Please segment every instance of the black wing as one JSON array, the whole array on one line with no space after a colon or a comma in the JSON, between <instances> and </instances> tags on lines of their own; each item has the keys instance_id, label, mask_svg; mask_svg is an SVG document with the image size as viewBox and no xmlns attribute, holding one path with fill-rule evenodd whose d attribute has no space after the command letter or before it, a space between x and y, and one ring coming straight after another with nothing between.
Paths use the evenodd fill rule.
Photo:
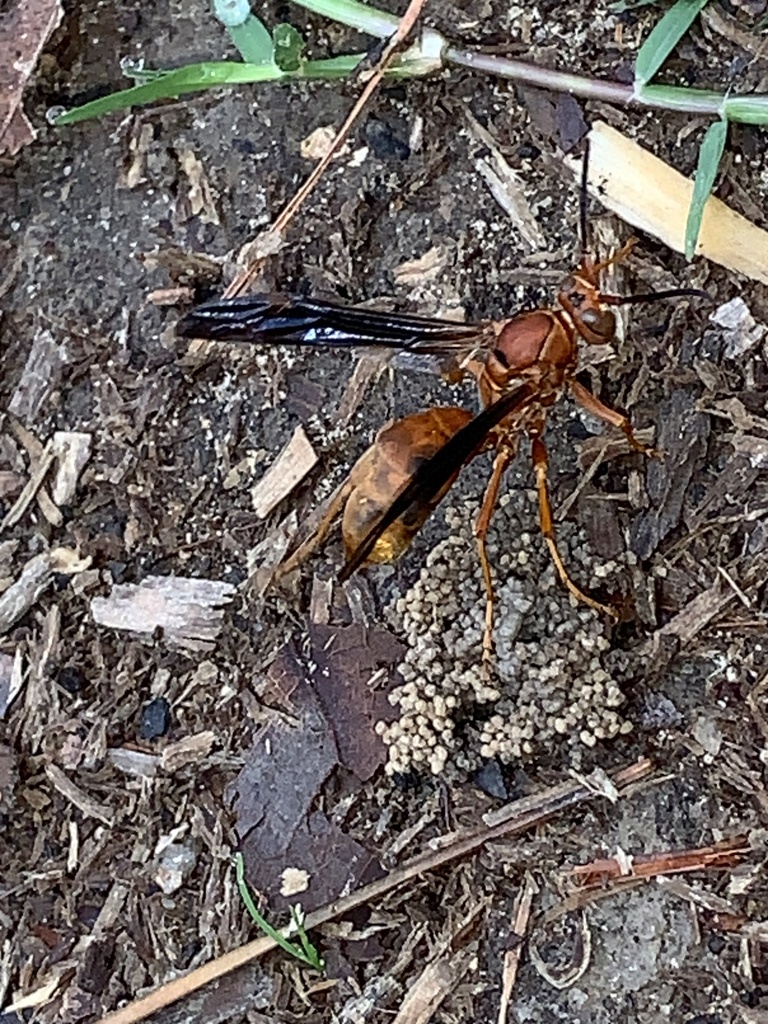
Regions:
<instances>
[{"instance_id":1,"label":"black wing","mask_svg":"<svg viewBox=\"0 0 768 1024\"><path fill-rule=\"evenodd\" d=\"M197 307L179 321L176 330L180 336L231 342L345 347L360 346L380 346L436 354L447 353L466 348L483 335L484 327L406 314L390 313L353 307L317 300L270 294L254 294L208 302Z\"/></svg>"},{"instance_id":2,"label":"black wing","mask_svg":"<svg viewBox=\"0 0 768 1024\"><path fill-rule=\"evenodd\" d=\"M419 467L382 516L371 529L345 563L339 578L344 581L363 565L380 537L397 520L412 508L420 509L429 504L460 467L479 452L490 431L504 418L517 409L523 407L535 398L538 392L534 384L528 383L505 395L482 411L451 438L430 458Z\"/></svg>"}]
</instances>

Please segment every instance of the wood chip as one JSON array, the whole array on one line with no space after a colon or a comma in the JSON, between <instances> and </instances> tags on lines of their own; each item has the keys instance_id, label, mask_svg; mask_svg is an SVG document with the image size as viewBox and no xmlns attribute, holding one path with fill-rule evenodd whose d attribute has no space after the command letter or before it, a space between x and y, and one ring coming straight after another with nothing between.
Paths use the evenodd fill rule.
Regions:
<instances>
[{"instance_id":1,"label":"wood chip","mask_svg":"<svg viewBox=\"0 0 768 1024\"><path fill-rule=\"evenodd\" d=\"M302 426L298 426L295 431L292 438L263 477L254 486L251 493L254 510L259 518L266 518L315 466L318 458Z\"/></svg>"},{"instance_id":2,"label":"wood chip","mask_svg":"<svg viewBox=\"0 0 768 1024\"><path fill-rule=\"evenodd\" d=\"M90 558L82 559L76 550L61 547L36 555L26 563L18 579L8 587L0 597L0 635L2 635L32 607L51 583L56 574L74 574L82 571L90 565Z\"/></svg>"},{"instance_id":3,"label":"wood chip","mask_svg":"<svg viewBox=\"0 0 768 1024\"><path fill-rule=\"evenodd\" d=\"M511 933L507 940L507 949L504 955L502 978L502 989L498 1017L498 1024L507 1024L512 992L516 979L534 897L539 890L531 874L526 872L524 884L516 898Z\"/></svg>"},{"instance_id":4,"label":"wood chip","mask_svg":"<svg viewBox=\"0 0 768 1024\"><path fill-rule=\"evenodd\" d=\"M61 507L70 503L74 497L80 474L90 458L92 441L92 435L81 432L57 432L53 434L52 447L54 455L58 463L51 490L51 496L56 505Z\"/></svg>"},{"instance_id":5,"label":"wood chip","mask_svg":"<svg viewBox=\"0 0 768 1024\"><path fill-rule=\"evenodd\" d=\"M184 647L194 650L207 650L211 648L222 626L224 612L222 607L232 599L236 588L231 584L214 580L179 577L148 576L141 584L116 585L108 597L94 597L91 602L91 611L96 624L149 636L160 628L166 637Z\"/></svg>"},{"instance_id":6,"label":"wood chip","mask_svg":"<svg viewBox=\"0 0 768 1024\"><path fill-rule=\"evenodd\" d=\"M2 32L0 36L0 153L15 154L21 147L34 139L35 133L21 107L22 94L35 68L47 40L60 23L63 16L63 10L60 0L10 0L2 5Z\"/></svg>"},{"instance_id":7,"label":"wood chip","mask_svg":"<svg viewBox=\"0 0 768 1024\"><path fill-rule=\"evenodd\" d=\"M113 818L106 807L93 799L79 787L57 765L49 764L44 768L46 775L58 792L79 809L85 815L95 818L104 824L111 827L113 823Z\"/></svg>"},{"instance_id":8,"label":"wood chip","mask_svg":"<svg viewBox=\"0 0 768 1024\"><path fill-rule=\"evenodd\" d=\"M490 151L490 159L482 158L475 161L475 167L486 182L494 198L513 223L525 248L531 252L545 248L546 240L536 219L526 197L523 179L507 162L491 134L471 113L468 106L464 104L464 113L473 136Z\"/></svg>"},{"instance_id":9,"label":"wood chip","mask_svg":"<svg viewBox=\"0 0 768 1024\"><path fill-rule=\"evenodd\" d=\"M631 225L654 236L676 251L684 253L686 224L694 183L653 154L605 123L597 121L589 135L589 191L598 201ZM768 234L712 195L706 203L696 253L733 271L743 274L768 285ZM583 171L581 159L568 159L568 164L577 180Z\"/></svg>"},{"instance_id":10,"label":"wood chip","mask_svg":"<svg viewBox=\"0 0 768 1024\"><path fill-rule=\"evenodd\" d=\"M186 198L189 208L189 212L192 217L198 217L202 223L221 224L215 204L215 195L200 160L190 148L183 148L178 151L178 157L181 170L189 182L189 191Z\"/></svg>"},{"instance_id":11,"label":"wood chip","mask_svg":"<svg viewBox=\"0 0 768 1024\"><path fill-rule=\"evenodd\" d=\"M128 775L143 779L152 779L156 777L160 764L160 759L158 755L149 754L128 748L114 748L107 752L108 761L120 771Z\"/></svg>"},{"instance_id":12,"label":"wood chip","mask_svg":"<svg viewBox=\"0 0 768 1024\"><path fill-rule=\"evenodd\" d=\"M204 759L210 753L216 738L216 734L209 730L186 737L166 747L161 756L161 766L165 772L174 772L188 764L196 763Z\"/></svg>"},{"instance_id":13,"label":"wood chip","mask_svg":"<svg viewBox=\"0 0 768 1024\"><path fill-rule=\"evenodd\" d=\"M8 411L15 417L29 426L34 423L47 403L48 398L58 383L61 369L69 360L65 346L57 342L50 331L44 329L36 335L28 356L18 384L9 402Z\"/></svg>"}]
</instances>

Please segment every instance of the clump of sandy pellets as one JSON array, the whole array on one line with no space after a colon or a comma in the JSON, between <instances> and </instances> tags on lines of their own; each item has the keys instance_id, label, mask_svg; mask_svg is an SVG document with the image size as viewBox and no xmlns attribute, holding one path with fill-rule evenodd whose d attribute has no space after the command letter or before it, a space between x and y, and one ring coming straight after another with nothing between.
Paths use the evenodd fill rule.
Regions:
<instances>
[{"instance_id":1,"label":"clump of sandy pellets","mask_svg":"<svg viewBox=\"0 0 768 1024\"><path fill-rule=\"evenodd\" d=\"M494 632L495 656L489 674L483 671L482 655L485 597L473 530L477 502L449 507L444 515L451 534L431 551L415 585L389 609L390 620L409 647L400 670L404 682L389 695L400 716L391 724L378 723L377 730L389 748L388 773L427 769L438 775L447 765L469 771L490 757L507 763L529 756L558 740L578 750L632 729L618 711L625 698L602 663L609 646L604 623L595 611L575 602L558 579L545 544L535 527L538 516L535 492L520 490L502 495L487 546L498 585ZM597 564L572 524L561 524L557 540L573 578L589 590L614 575L620 567L614 563Z\"/></svg>"}]
</instances>

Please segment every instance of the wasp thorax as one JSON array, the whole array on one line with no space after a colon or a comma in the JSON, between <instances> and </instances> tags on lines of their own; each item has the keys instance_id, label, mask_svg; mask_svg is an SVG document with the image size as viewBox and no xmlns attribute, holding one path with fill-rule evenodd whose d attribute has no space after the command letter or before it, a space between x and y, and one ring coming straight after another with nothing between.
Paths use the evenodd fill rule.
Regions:
<instances>
[{"instance_id":1,"label":"wasp thorax","mask_svg":"<svg viewBox=\"0 0 768 1024\"><path fill-rule=\"evenodd\" d=\"M497 337L495 348L491 353L487 365L492 375L495 370L519 372L531 366L540 360L543 349L552 330L552 315L544 311L536 311L516 317L505 325Z\"/></svg>"}]
</instances>

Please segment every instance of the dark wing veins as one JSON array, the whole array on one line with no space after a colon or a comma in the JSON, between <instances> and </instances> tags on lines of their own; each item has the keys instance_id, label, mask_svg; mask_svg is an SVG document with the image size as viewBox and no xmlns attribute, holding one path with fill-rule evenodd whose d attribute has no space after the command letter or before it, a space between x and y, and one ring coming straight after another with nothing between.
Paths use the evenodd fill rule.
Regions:
<instances>
[{"instance_id":1,"label":"dark wing veins","mask_svg":"<svg viewBox=\"0 0 768 1024\"><path fill-rule=\"evenodd\" d=\"M484 327L408 314L391 313L290 296L256 294L212 301L198 306L180 320L176 329L178 335L230 342L346 347L359 346L380 346L440 355L467 348L484 334Z\"/></svg>"}]
</instances>

